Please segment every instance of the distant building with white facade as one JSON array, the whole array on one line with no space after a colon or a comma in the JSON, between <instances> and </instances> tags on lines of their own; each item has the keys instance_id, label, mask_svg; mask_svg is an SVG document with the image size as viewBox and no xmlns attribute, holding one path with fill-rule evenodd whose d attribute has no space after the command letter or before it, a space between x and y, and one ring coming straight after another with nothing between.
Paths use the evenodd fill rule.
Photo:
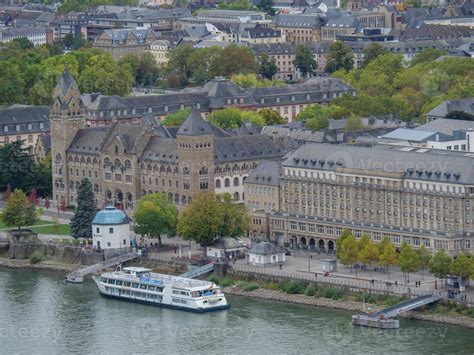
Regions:
<instances>
[{"instance_id":1,"label":"distant building with white facade","mask_svg":"<svg viewBox=\"0 0 474 355\"><path fill-rule=\"evenodd\" d=\"M124 212L112 206L108 206L104 210L98 211L92 222L93 242L94 249L128 249L130 246L130 226L129 219Z\"/></svg>"}]
</instances>

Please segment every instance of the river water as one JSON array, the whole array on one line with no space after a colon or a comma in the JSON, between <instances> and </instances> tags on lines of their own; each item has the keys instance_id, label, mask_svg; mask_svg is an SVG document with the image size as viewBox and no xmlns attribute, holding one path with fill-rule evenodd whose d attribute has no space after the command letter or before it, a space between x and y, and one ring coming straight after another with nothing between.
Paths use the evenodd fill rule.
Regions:
<instances>
[{"instance_id":1,"label":"river water","mask_svg":"<svg viewBox=\"0 0 474 355\"><path fill-rule=\"evenodd\" d=\"M82 285L65 284L61 273L0 269L0 354L52 354L79 353L112 354L145 353L170 354L304 354L379 353L472 354L474 350L474 331L462 328L417 321L401 321L401 329L392 331L355 327L350 324L351 313L314 307L285 304L248 298L227 296L232 305L230 310L215 313L199 314L125 302L101 297L91 280Z\"/></svg>"}]
</instances>

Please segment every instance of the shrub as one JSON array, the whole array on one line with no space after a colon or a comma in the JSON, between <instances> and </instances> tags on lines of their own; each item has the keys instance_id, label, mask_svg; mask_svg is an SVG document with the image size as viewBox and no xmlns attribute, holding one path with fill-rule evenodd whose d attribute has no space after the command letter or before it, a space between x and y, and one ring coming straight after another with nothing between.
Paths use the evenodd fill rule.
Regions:
<instances>
[{"instance_id":1,"label":"shrub","mask_svg":"<svg viewBox=\"0 0 474 355\"><path fill-rule=\"evenodd\" d=\"M298 280L292 280L288 283L286 283L283 287L283 291L289 294L303 294L306 288L306 284L302 281Z\"/></svg>"},{"instance_id":2,"label":"shrub","mask_svg":"<svg viewBox=\"0 0 474 355\"><path fill-rule=\"evenodd\" d=\"M259 288L259 286L258 284L253 282L248 282L250 283L244 283L242 286L243 290L247 292L249 292L255 290Z\"/></svg>"},{"instance_id":3,"label":"shrub","mask_svg":"<svg viewBox=\"0 0 474 355\"><path fill-rule=\"evenodd\" d=\"M471 308L468 308L465 312L466 315L472 318L474 318L474 307L469 307Z\"/></svg>"},{"instance_id":4,"label":"shrub","mask_svg":"<svg viewBox=\"0 0 474 355\"><path fill-rule=\"evenodd\" d=\"M332 287L328 287L321 289L319 293L318 291L318 295L319 297L330 298L337 300L343 298L345 293L342 289Z\"/></svg>"},{"instance_id":5,"label":"shrub","mask_svg":"<svg viewBox=\"0 0 474 355\"><path fill-rule=\"evenodd\" d=\"M226 287L230 286L234 284L234 281L232 279L228 278L223 278L223 279L219 281L219 285L222 287Z\"/></svg>"},{"instance_id":6,"label":"shrub","mask_svg":"<svg viewBox=\"0 0 474 355\"><path fill-rule=\"evenodd\" d=\"M304 293L305 293L306 296L314 296L316 292L316 290L314 286L309 285L306 289Z\"/></svg>"},{"instance_id":7,"label":"shrub","mask_svg":"<svg viewBox=\"0 0 474 355\"><path fill-rule=\"evenodd\" d=\"M377 299L378 298L374 295L369 293L359 293L358 296L358 301L361 302L372 303L376 303Z\"/></svg>"},{"instance_id":8,"label":"shrub","mask_svg":"<svg viewBox=\"0 0 474 355\"><path fill-rule=\"evenodd\" d=\"M44 260L44 256L42 252L38 250L37 250L29 257L29 261L31 264L35 264L40 262Z\"/></svg>"},{"instance_id":9,"label":"shrub","mask_svg":"<svg viewBox=\"0 0 474 355\"><path fill-rule=\"evenodd\" d=\"M208 279L208 281L212 282L216 284L219 284L219 280L220 282L219 278L215 275L211 275Z\"/></svg>"},{"instance_id":10,"label":"shrub","mask_svg":"<svg viewBox=\"0 0 474 355\"><path fill-rule=\"evenodd\" d=\"M279 283L271 281L264 283L262 287L266 289L274 290L276 291L281 290L280 285Z\"/></svg>"}]
</instances>

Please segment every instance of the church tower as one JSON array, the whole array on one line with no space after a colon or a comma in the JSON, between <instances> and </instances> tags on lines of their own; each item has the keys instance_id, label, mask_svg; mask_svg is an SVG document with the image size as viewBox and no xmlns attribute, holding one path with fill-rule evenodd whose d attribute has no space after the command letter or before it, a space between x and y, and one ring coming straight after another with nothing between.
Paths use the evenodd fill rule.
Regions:
<instances>
[{"instance_id":1,"label":"church tower","mask_svg":"<svg viewBox=\"0 0 474 355\"><path fill-rule=\"evenodd\" d=\"M85 126L84 109L81 100L80 92L76 82L70 73L67 64L53 92L52 99L52 104L50 108L52 156L53 190L53 199L59 204L63 198L67 206L70 204L69 190L69 176L66 153L69 146L77 131Z\"/></svg>"},{"instance_id":2,"label":"church tower","mask_svg":"<svg viewBox=\"0 0 474 355\"><path fill-rule=\"evenodd\" d=\"M190 114L177 132L177 147L181 187L180 185L181 199L178 203L182 205L189 203L189 201L196 193L204 191L214 191L214 142L215 134L213 129L209 123L204 120L199 111L194 109Z\"/></svg>"}]
</instances>

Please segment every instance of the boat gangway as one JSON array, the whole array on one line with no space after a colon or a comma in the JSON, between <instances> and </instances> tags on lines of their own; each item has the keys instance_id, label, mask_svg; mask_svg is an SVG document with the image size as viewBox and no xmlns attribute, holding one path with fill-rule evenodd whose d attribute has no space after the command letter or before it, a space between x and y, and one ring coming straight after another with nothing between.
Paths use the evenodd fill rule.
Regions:
<instances>
[{"instance_id":1,"label":"boat gangway","mask_svg":"<svg viewBox=\"0 0 474 355\"><path fill-rule=\"evenodd\" d=\"M102 270L106 268L114 266L128 261L133 260L138 257L135 252L131 252L119 256L108 259L96 264L81 268L72 272L66 276L65 281L73 283L82 283L85 276Z\"/></svg>"},{"instance_id":2,"label":"boat gangway","mask_svg":"<svg viewBox=\"0 0 474 355\"><path fill-rule=\"evenodd\" d=\"M204 275L213 271L214 269L214 263L210 262L212 263L209 263L197 268L195 268L179 276L183 277L188 278L193 278Z\"/></svg>"},{"instance_id":3,"label":"boat gangway","mask_svg":"<svg viewBox=\"0 0 474 355\"><path fill-rule=\"evenodd\" d=\"M369 315L364 314L354 315L352 318L352 324L380 328L389 329L394 329L399 328L399 320L393 318L402 313L427 305L439 301L441 297L434 294L430 294L422 296L416 298L404 301L395 305L391 306Z\"/></svg>"}]
</instances>

